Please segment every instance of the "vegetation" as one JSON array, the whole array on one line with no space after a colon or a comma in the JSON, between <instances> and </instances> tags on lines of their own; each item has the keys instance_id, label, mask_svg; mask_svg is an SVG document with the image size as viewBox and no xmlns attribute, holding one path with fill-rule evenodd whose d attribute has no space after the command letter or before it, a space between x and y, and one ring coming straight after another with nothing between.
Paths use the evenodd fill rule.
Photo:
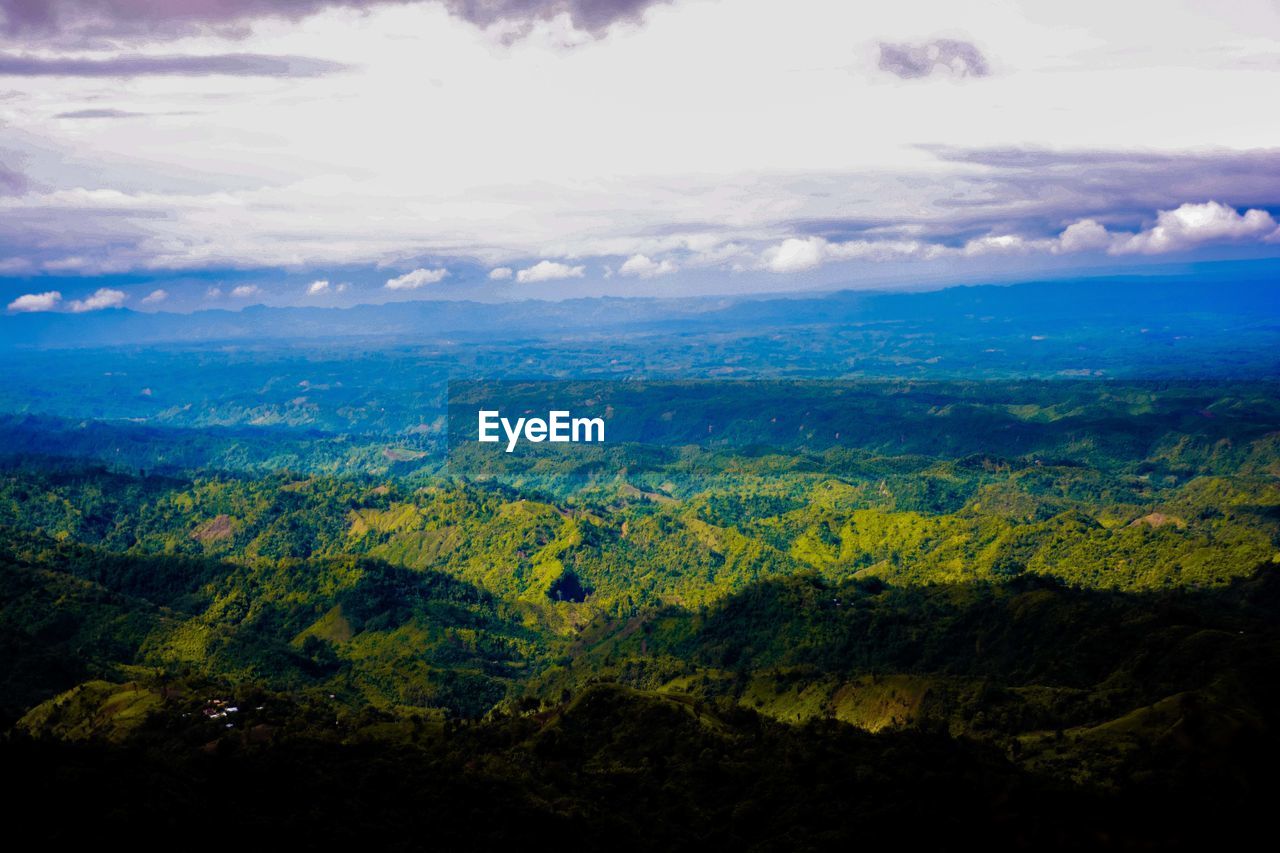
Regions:
<instances>
[{"instance_id":1,"label":"vegetation","mask_svg":"<svg viewBox=\"0 0 1280 853\"><path fill-rule=\"evenodd\" d=\"M141 830L157 844L217 816L208 844L337 845L477 847L526 842L618 847L816 849L859 841L944 848L979 839L994 847L1164 847L1216 843L1261 821L1260 796L1276 762L1280 694L1280 398L1270 381L1051 382L885 381L603 383L558 384L556 392L613 414L609 444L505 453L443 438L443 398L421 396L426 414L349 400L289 426L251 406L221 423L144 424L21 413L0 422L0 759L21 785L12 812L59 844ZM544 396L547 387L520 382L500 390L512 406ZM498 393L484 386L454 386L451 407ZM230 410L244 401L221 397L205 413ZM48 822L52 802L78 820Z\"/></svg>"}]
</instances>

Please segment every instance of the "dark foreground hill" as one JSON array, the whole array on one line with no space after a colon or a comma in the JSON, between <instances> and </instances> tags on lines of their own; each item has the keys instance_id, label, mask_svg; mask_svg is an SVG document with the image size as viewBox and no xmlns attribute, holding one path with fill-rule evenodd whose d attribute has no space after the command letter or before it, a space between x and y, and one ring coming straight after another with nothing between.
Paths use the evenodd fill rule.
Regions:
<instances>
[{"instance_id":1,"label":"dark foreground hill","mask_svg":"<svg viewBox=\"0 0 1280 853\"><path fill-rule=\"evenodd\" d=\"M508 845L573 844L584 849L835 849L858 843L925 849L1184 849L1228 842L1261 822L1279 746L1280 577L1270 565L1222 587L1137 593L1094 591L1027 576L1001 583L897 587L856 579L834 584L808 573L757 583L706 608L659 607L570 628L548 618L568 605L515 605L432 571L407 572L376 562L293 562L287 570L172 557L114 555L10 535L0 594L5 698L30 706L1 744L11 831L34 831L58 846L126 836L134 848L164 847L193 834L210 846L247 848L360 846L486 850Z\"/></svg>"}]
</instances>

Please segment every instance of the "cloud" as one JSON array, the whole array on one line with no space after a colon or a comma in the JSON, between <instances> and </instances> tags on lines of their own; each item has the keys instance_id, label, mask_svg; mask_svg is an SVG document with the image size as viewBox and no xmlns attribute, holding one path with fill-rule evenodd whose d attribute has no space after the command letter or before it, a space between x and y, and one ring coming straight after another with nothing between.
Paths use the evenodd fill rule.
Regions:
<instances>
[{"instance_id":1,"label":"cloud","mask_svg":"<svg viewBox=\"0 0 1280 853\"><path fill-rule=\"evenodd\" d=\"M127 298L123 291L106 288L100 288L90 296L82 300L73 300L67 305L73 313L82 313L104 309L121 307Z\"/></svg>"},{"instance_id":2,"label":"cloud","mask_svg":"<svg viewBox=\"0 0 1280 853\"><path fill-rule=\"evenodd\" d=\"M580 278L584 276L585 266L571 266L561 263L544 260L530 267L519 271L516 275L516 280L521 283L534 283L571 278Z\"/></svg>"},{"instance_id":3,"label":"cloud","mask_svg":"<svg viewBox=\"0 0 1280 853\"><path fill-rule=\"evenodd\" d=\"M55 309L62 299L62 294L56 290L42 293L22 295L10 302L7 307L10 312L21 313L50 311Z\"/></svg>"},{"instance_id":4,"label":"cloud","mask_svg":"<svg viewBox=\"0 0 1280 853\"><path fill-rule=\"evenodd\" d=\"M955 77L986 77L990 72L989 65L983 53L972 43L960 40L946 39L936 39L928 42L912 43L894 43L880 42L879 47L879 68L902 79L918 79L928 77L940 70Z\"/></svg>"},{"instance_id":5,"label":"cloud","mask_svg":"<svg viewBox=\"0 0 1280 853\"><path fill-rule=\"evenodd\" d=\"M490 280L498 281L503 280L510 280L513 276L513 270L509 267L499 267L491 270L488 276Z\"/></svg>"},{"instance_id":6,"label":"cloud","mask_svg":"<svg viewBox=\"0 0 1280 853\"><path fill-rule=\"evenodd\" d=\"M179 36L211 29L223 35L244 34L245 24L255 19L272 17L296 20L329 8L367 9L379 6L402 5L422 0L152 0L0 0L0 31L12 36L76 37ZM503 23L518 36L536 21L566 16L575 29L598 37L619 21L639 22L648 8L672 0L439 0L452 15L483 28Z\"/></svg>"},{"instance_id":7,"label":"cloud","mask_svg":"<svg viewBox=\"0 0 1280 853\"><path fill-rule=\"evenodd\" d=\"M808 271L832 261L867 260L872 261L899 260L909 258L932 259L948 252L945 247L914 240L880 239L876 240L861 239L842 242L832 242L817 236L805 238L788 238L778 245L768 248L762 253L760 267L774 273L792 273Z\"/></svg>"},{"instance_id":8,"label":"cloud","mask_svg":"<svg viewBox=\"0 0 1280 853\"><path fill-rule=\"evenodd\" d=\"M223 292L220 287L212 286L206 290L205 297L207 299L219 299L223 296Z\"/></svg>"},{"instance_id":9,"label":"cloud","mask_svg":"<svg viewBox=\"0 0 1280 853\"><path fill-rule=\"evenodd\" d=\"M826 240L820 237L811 237L806 239L792 238L784 240L781 244L766 251L764 255L764 267L773 273L792 273L810 270L819 267L828 257L827 252L828 244Z\"/></svg>"},{"instance_id":10,"label":"cloud","mask_svg":"<svg viewBox=\"0 0 1280 853\"><path fill-rule=\"evenodd\" d=\"M261 293L261 289L257 286L253 285L238 285L230 291L231 298L249 298Z\"/></svg>"},{"instance_id":11,"label":"cloud","mask_svg":"<svg viewBox=\"0 0 1280 853\"><path fill-rule=\"evenodd\" d=\"M1112 242L1112 236L1103 225L1092 219L1084 219L1071 224L1060 234L1052 251L1059 253L1068 253L1086 251L1103 250L1109 248Z\"/></svg>"},{"instance_id":12,"label":"cloud","mask_svg":"<svg viewBox=\"0 0 1280 853\"><path fill-rule=\"evenodd\" d=\"M54 118L63 119L110 119L140 117L147 114L114 109L83 109L55 114Z\"/></svg>"},{"instance_id":13,"label":"cloud","mask_svg":"<svg viewBox=\"0 0 1280 853\"><path fill-rule=\"evenodd\" d=\"M1039 242L1030 240L1015 234L991 234L967 241L961 251L965 256L976 256L998 254L1021 254L1040 247Z\"/></svg>"},{"instance_id":14,"label":"cloud","mask_svg":"<svg viewBox=\"0 0 1280 853\"><path fill-rule=\"evenodd\" d=\"M349 284L344 282L333 285L327 280L317 280L309 284L306 291L306 295L311 297L325 295L331 293L345 293L349 288Z\"/></svg>"},{"instance_id":15,"label":"cloud","mask_svg":"<svg viewBox=\"0 0 1280 853\"><path fill-rule=\"evenodd\" d=\"M100 59L19 55L0 55L0 76L37 77L52 77L129 78L144 76L239 76L314 77L342 70L347 66L330 61L305 57L252 54L219 54L213 55L176 56L122 55Z\"/></svg>"},{"instance_id":16,"label":"cloud","mask_svg":"<svg viewBox=\"0 0 1280 853\"><path fill-rule=\"evenodd\" d=\"M1231 206L1212 201L1205 203L1184 203L1175 209L1158 211L1154 226L1137 232L1111 231L1094 219L1080 219L1068 225L1056 236L1037 236L999 231L967 240L958 248L934 241L919 240L869 239L833 242L819 236L788 238L760 253L757 267L779 274L806 272L829 262L857 259L875 261L1017 255L1036 253L1065 254L1081 252L1106 252L1110 254L1156 254L1188 250L1204 244L1249 241L1280 244L1280 226L1267 210L1251 209L1242 213Z\"/></svg>"},{"instance_id":17,"label":"cloud","mask_svg":"<svg viewBox=\"0 0 1280 853\"><path fill-rule=\"evenodd\" d=\"M296 20L331 7L369 7L407 2L412 0L0 0L0 31L13 37L77 38L178 37L211 30L222 36L245 35L246 23L254 19L272 17Z\"/></svg>"},{"instance_id":18,"label":"cloud","mask_svg":"<svg viewBox=\"0 0 1280 853\"><path fill-rule=\"evenodd\" d=\"M619 269L619 274L625 276L634 276L647 279L675 272L678 267L668 259L657 262L642 254L637 254L630 257Z\"/></svg>"},{"instance_id":19,"label":"cloud","mask_svg":"<svg viewBox=\"0 0 1280 853\"><path fill-rule=\"evenodd\" d=\"M22 174L8 167L0 161L0 195L17 195L26 191L28 184L26 177Z\"/></svg>"},{"instance_id":20,"label":"cloud","mask_svg":"<svg viewBox=\"0 0 1280 853\"><path fill-rule=\"evenodd\" d=\"M638 22L649 7L670 2L672 0L479 0L447 0L445 5L453 14L481 27L488 27L497 23L530 24L538 20L548 20L562 15L567 16L574 28L597 37L602 35L614 24L621 21Z\"/></svg>"},{"instance_id":21,"label":"cloud","mask_svg":"<svg viewBox=\"0 0 1280 853\"><path fill-rule=\"evenodd\" d=\"M1117 242L1111 251L1116 254L1157 254L1190 249L1202 244L1270 238L1277 233L1277 222L1266 210L1250 209L1242 214L1233 207L1214 201L1202 203L1185 203L1175 209L1159 211L1154 226Z\"/></svg>"},{"instance_id":22,"label":"cloud","mask_svg":"<svg viewBox=\"0 0 1280 853\"><path fill-rule=\"evenodd\" d=\"M961 163L966 171L960 174L916 175L909 181L897 176L879 182L842 178L855 192L879 202L880 209L850 218L797 218L774 224L801 236L811 234L833 240L853 233L911 237L934 246L927 253L934 257L957 254L953 248L970 240L969 254L992 255L1044 250L1060 254L1094 251L1116 251L1114 236L1131 237L1155 211L1176 209L1188 199L1232 197L1240 208L1271 208L1280 202L1280 150L1158 153L1146 151L1054 151L1031 148L954 149L926 146L945 163ZM1017 236L1021 243L993 238Z\"/></svg>"},{"instance_id":23,"label":"cloud","mask_svg":"<svg viewBox=\"0 0 1280 853\"><path fill-rule=\"evenodd\" d=\"M956 225L963 228L1007 222L1012 217L1043 224L1084 219L1142 219L1155 210L1173 209L1188 199L1230 198L1240 205L1256 207L1271 206L1280 201L1280 149L1243 151L1163 152L1110 150L1084 151L1057 151L1034 148L955 149L930 145L926 148L943 161L977 169L954 187L937 187L940 209Z\"/></svg>"},{"instance_id":24,"label":"cloud","mask_svg":"<svg viewBox=\"0 0 1280 853\"><path fill-rule=\"evenodd\" d=\"M103 186L48 188L38 183L20 195L0 195L0 257L35 270L76 257L83 272L306 266L318 270L378 263L410 255L500 263L514 257L574 258L591 270L617 257L678 258L681 270L696 270L697 287L734 289L738 284L712 282L710 277L736 269L792 271L841 260L922 260L958 257L968 241L970 255L1018 257L1017 245L991 237L1018 236L1024 253L1044 251L1062 255L1112 250L1101 232L1127 238L1153 223L1159 210L1174 210L1188 200L1229 199L1241 210L1271 209L1280 202L1280 151L1172 153L999 149L974 151L934 149L941 161L926 170L757 174L750 180L728 183L719 178L619 179L603 184L549 183L533 191L522 185L475 186L464 195L437 198L398 175L378 184L325 178L249 188L178 190Z\"/></svg>"},{"instance_id":25,"label":"cloud","mask_svg":"<svg viewBox=\"0 0 1280 853\"><path fill-rule=\"evenodd\" d=\"M157 304L168 299L169 293L163 289L156 289L141 300L142 304Z\"/></svg>"},{"instance_id":26,"label":"cloud","mask_svg":"<svg viewBox=\"0 0 1280 853\"><path fill-rule=\"evenodd\" d=\"M392 290L415 290L427 285L438 283L448 276L449 272L446 268L428 269L419 268L403 275L386 281L385 288Z\"/></svg>"}]
</instances>

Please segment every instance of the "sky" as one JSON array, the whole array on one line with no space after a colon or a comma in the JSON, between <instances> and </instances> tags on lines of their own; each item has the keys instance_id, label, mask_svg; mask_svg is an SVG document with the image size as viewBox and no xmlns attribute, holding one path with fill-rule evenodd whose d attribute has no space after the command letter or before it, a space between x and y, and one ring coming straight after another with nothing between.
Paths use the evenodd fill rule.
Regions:
<instances>
[{"instance_id":1,"label":"sky","mask_svg":"<svg viewBox=\"0 0 1280 853\"><path fill-rule=\"evenodd\" d=\"M854 3L829 0L0 0L0 302L7 312L223 309L253 304L330 306L406 299L728 294L862 287L918 287L1082 271L1138 270L1176 262L1280 256L1280 144L1274 103L1280 82L1280 2L965 2Z\"/></svg>"}]
</instances>

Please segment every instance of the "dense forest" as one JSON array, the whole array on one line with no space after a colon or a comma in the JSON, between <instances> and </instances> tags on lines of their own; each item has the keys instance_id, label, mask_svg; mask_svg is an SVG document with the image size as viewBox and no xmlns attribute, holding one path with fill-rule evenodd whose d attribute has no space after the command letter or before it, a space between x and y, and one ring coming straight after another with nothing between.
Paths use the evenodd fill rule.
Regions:
<instances>
[{"instance_id":1,"label":"dense forest","mask_svg":"<svg viewBox=\"0 0 1280 853\"><path fill-rule=\"evenodd\" d=\"M1280 394L1269 379L1135 380L870 378L607 380L585 363L581 380L541 375L495 384L384 372L379 392L339 385L340 359L300 380L294 354L173 357L177 376L197 357L212 365L203 400L144 416L155 395L119 400L97 393L0 415L0 754L20 789L6 802L13 820L61 844L128 832L157 847L198 825L211 844L438 846L484 849L507 843L578 843L586 847L820 849L859 841L933 847L1178 849L1218 843L1257 824L1276 760L1280 616ZM463 439L475 403L492 400L520 412L555 395L609 420L606 443L504 451ZM381 370L398 355L352 355L351 377ZM152 371L165 357L145 349L112 356ZM506 363L500 347L473 360Z\"/></svg>"}]
</instances>

